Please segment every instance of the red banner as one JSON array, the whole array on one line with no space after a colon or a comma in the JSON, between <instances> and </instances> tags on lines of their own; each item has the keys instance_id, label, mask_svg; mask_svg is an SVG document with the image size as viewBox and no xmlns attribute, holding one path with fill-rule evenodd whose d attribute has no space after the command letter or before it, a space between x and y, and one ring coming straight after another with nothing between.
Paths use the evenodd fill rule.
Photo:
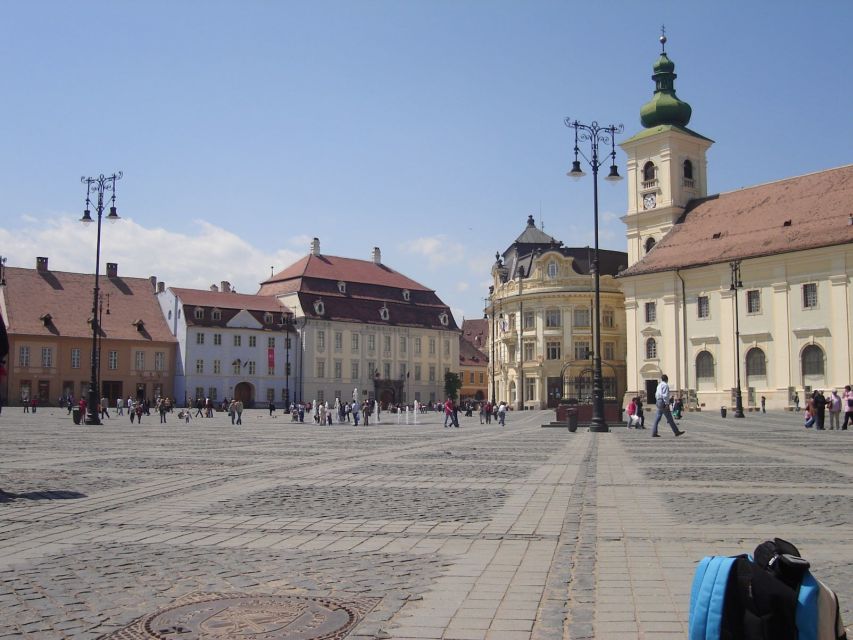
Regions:
<instances>
[{"instance_id":1,"label":"red banner","mask_svg":"<svg viewBox=\"0 0 853 640\"><path fill-rule=\"evenodd\" d=\"M269 349L268 347L268 365L269 367L274 369L275 365L275 357L274 348L270 347Z\"/></svg>"}]
</instances>

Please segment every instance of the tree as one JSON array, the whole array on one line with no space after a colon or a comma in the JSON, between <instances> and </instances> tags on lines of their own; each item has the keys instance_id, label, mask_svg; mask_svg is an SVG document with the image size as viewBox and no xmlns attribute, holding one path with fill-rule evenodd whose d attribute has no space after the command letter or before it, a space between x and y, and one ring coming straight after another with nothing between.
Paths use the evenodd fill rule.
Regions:
<instances>
[{"instance_id":1,"label":"tree","mask_svg":"<svg viewBox=\"0 0 853 640\"><path fill-rule=\"evenodd\" d=\"M445 373L444 380L444 389L447 396L455 400L457 398L458 392L462 385L462 382L458 374L454 372L449 371Z\"/></svg>"}]
</instances>

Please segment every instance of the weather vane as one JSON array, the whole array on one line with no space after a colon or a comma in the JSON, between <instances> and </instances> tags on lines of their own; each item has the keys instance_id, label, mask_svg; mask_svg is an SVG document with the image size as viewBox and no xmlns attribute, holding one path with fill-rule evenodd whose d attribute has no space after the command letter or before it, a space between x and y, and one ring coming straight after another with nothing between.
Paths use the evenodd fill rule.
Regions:
<instances>
[{"instance_id":1,"label":"weather vane","mask_svg":"<svg viewBox=\"0 0 853 640\"><path fill-rule=\"evenodd\" d=\"M665 25L661 24L661 35L659 38L662 48L662 53L665 54L665 45L667 41Z\"/></svg>"}]
</instances>

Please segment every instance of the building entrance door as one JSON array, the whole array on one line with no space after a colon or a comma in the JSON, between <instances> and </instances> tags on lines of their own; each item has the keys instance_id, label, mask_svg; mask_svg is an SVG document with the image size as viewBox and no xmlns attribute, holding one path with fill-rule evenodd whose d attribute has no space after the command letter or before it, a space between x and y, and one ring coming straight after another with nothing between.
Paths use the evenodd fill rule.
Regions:
<instances>
[{"instance_id":1,"label":"building entrance door","mask_svg":"<svg viewBox=\"0 0 853 640\"><path fill-rule=\"evenodd\" d=\"M646 400L646 404L650 404L650 405L655 403L655 395L659 381L656 379L646 379L645 382Z\"/></svg>"},{"instance_id":2,"label":"building entrance door","mask_svg":"<svg viewBox=\"0 0 853 640\"><path fill-rule=\"evenodd\" d=\"M242 401L245 408L251 408L254 402L253 395L253 386L247 382L241 382L236 385L234 389L234 400Z\"/></svg>"},{"instance_id":3,"label":"building entrance door","mask_svg":"<svg viewBox=\"0 0 853 640\"><path fill-rule=\"evenodd\" d=\"M106 397L109 401L110 406L114 406L117 399L123 397L123 386L122 381L102 381L102 389L103 397Z\"/></svg>"}]
</instances>

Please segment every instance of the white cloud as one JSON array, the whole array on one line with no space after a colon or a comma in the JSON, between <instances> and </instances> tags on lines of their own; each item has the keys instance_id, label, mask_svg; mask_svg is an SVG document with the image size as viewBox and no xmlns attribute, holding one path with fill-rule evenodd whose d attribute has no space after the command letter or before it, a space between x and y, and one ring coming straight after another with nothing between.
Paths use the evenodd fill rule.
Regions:
<instances>
[{"instance_id":1,"label":"white cloud","mask_svg":"<svg viewBox=\"0 0 853 640\"><path fill-rule=\"evenodd\" d=\"M462 281L461 281L457 283L456 288L457 291L462 292L468 291L470 287L469 283Z\"/></svg>"},{"instance_id":2,"label":"white cloud","mask_svg":"<svg viewBox=\"0 0 853 640\"><path fill-rule=\"evenodd\" d=\"M462 262L465 256L465 247L461 244L442 235L417 238L408 242L404 246L408 252L425 257L431 270L446 266L458 264Z\"/></svg>"},{"instance_id":3,"label":"white cloud","mask_svg":"<svg viewBox=\"0 0 853 640\"><path fill-rule=\"evenodd\" d=\"M300 248L300 255L304 255L308 253L310 249L313 237L306 234L301 234L299 235L291 236L288 241L289 245Z\"/></svg>"},{"instance_id":4,"label":"white cloud","mask_svg":"<svg viewBox=\"0 0 853 640\"><path fill-rule=\"evenodd\" d=\"M102 225L101 274L107 262L118 262L119 275L135 277L147 277L153 275L170 286L205 288L226 279L241 293L255 293L261 281L269 277L271 267L277 272L307 253L282 250L271 253L260 250L228 230L200 220L194 221L198 231L192 235L172 232L161 228L147 228L126 217L118 223ZM49 257L52 270L91 273L94 269L96 237L94 225L83 225L67 216L28 222L24 228L12 230L0 227L0 242L10 265L34 268L36 255Z\"/></svg>"}]
</instances>

